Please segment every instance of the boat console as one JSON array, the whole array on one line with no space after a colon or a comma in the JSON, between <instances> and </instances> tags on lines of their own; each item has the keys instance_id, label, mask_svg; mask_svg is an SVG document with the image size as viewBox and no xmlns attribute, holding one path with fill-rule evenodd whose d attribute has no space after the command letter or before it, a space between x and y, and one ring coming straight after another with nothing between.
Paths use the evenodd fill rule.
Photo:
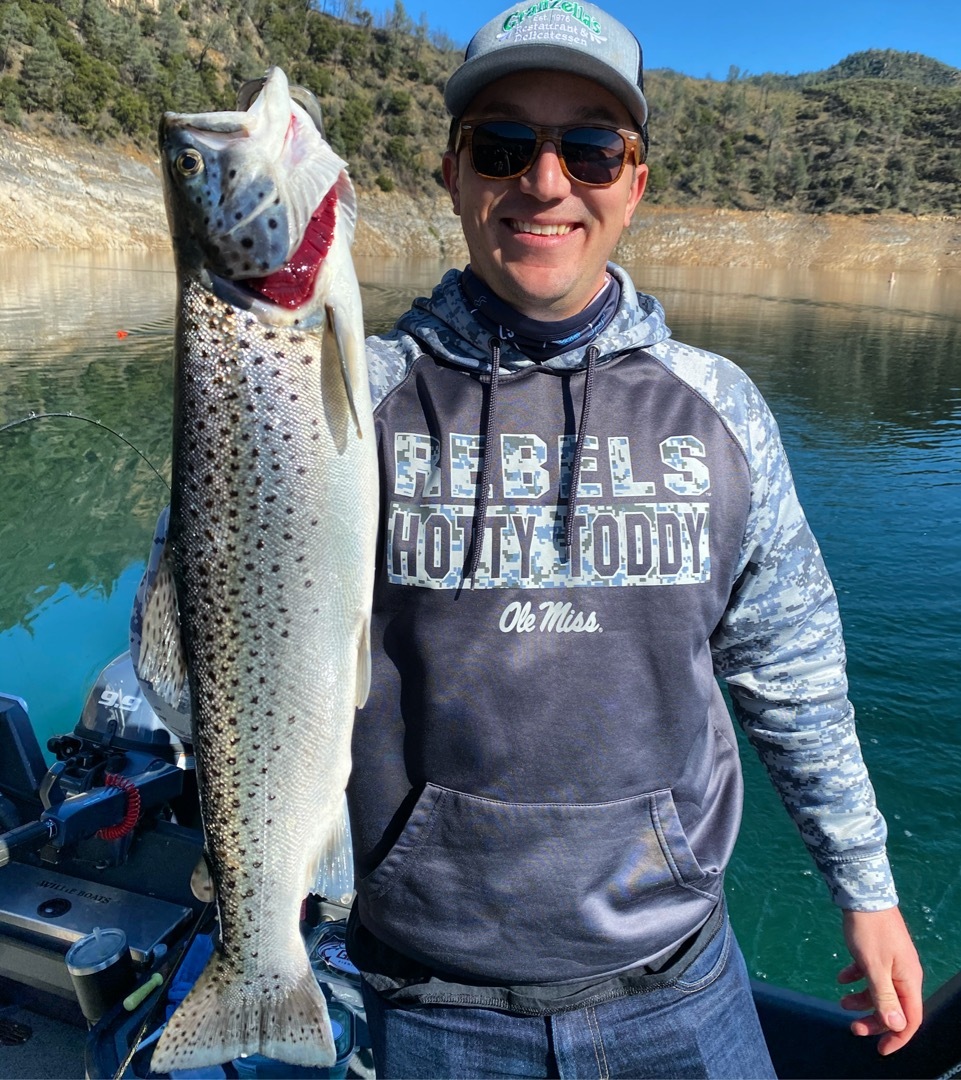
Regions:
<instances>
[{"instance_id":1,"label":"boat console","mask_svg":"<svg viewBox=\"0 0 961 1080\"><path fill-rule=\"evenodd\" d=\"M73 1000L75 990L63 959L71 945L100 926L123 930L135 964L144 966L181 936L203 905L190 893L190 876L200 857L202 847L191 748L162 725L138 691L128 654L106 667L89 697L73 733L50 739L47 750L55 760L48 766L21 698L0 695L0 975Z\"/></svg>"}]
</instances>

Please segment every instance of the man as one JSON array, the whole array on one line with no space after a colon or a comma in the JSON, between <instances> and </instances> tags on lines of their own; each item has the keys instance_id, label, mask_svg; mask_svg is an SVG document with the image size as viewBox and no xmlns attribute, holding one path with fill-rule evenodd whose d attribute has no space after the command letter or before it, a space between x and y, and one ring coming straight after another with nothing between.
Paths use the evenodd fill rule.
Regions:
<instances>
[{"instance_id":1,"label":"man","mask_svg":"<svg viewBox=\"0 0 961 1080\"><path fill-rule=\"evenodd\" d=\"M868 983L844 1005L870 1014L851 1025L889 1054L906 1043L920 1023L921 968L900 914L884 850L885 833L853 731L836 599L797 499L774 421L752 383L727 360L671 341L660 306L608 260L644 193L647 113L639 45L629 31L591 3L510 8L478 31L444 93L454 124L442 172L471 255L466 271L448 273L429 299L418 300L390 334L367 342L382 464L382 534L375 589L371 696L356 720L349 799L357 876L348 950L362 972L378 1076L773 1076L752 1003L745 966L727 921L721 881L740 823L741 780L733 731L715 677L727 680L740 723L759 752L840 908L852 961L840 981Z\"/></svg>"},{"instance_id":2,"label":"man","mask_svg":"<svg viewBox=\"0 0 961 1080\"><path fill-rule=\"evenodd\" d=\"M361 971L378 1077L558 1076L757 1077L774 1075L723 900L723 874L738 832L742 785L734 733L716 679L727 681L737 717L768 769L840 908L853 961L840 980L867 984L844 1003L868 1014L851 1025L889 1054L905 1044L920 1024L921 967L899 912L884 848L885 832L853 731L836 597L797 500L774 420L751 381L723 358L671 341L660 305L607 260L645 192L648 113L639 45L629 31L589 2L510 8L478 31L444 95L454 121L442 171L471 256L368 348L382 471L382 519L375 588L370 698L356 718L349 800L358 892L347 932L350 955Z\"/></svg>"}]
</instances>

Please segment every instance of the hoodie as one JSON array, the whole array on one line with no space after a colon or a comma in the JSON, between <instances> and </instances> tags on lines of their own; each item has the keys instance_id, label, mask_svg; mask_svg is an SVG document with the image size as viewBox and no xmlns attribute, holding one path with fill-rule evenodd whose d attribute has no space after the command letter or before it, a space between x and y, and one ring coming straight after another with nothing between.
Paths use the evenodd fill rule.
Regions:
<instances>
[{"instance_id":1,"label":"hoodie","mask_svg":"<svg viewBox=\"0 0 961 1080\"><path fill-rule=\"evenodd\" d=\"M483 1000L437 987L549 988L552 993L658 969L710 922L720 905L724 873L740 823L742 786L735 732L718 683L728 686L735 718L759 755L839 906L873 911L897 904L884 847L885 832L855 735L835 593L798 501L776 424L754 384L731 361L672 340L661 306L610 264L621 291L617 313L591 343L535 363L506 337L483 328L452 270L385 335L367 340L380 457L382 502L374 601L371 694L356 718L349 800L358 892L350 932L352 957L378 989L442 1001Z\"/></svg>"}]
</instances>

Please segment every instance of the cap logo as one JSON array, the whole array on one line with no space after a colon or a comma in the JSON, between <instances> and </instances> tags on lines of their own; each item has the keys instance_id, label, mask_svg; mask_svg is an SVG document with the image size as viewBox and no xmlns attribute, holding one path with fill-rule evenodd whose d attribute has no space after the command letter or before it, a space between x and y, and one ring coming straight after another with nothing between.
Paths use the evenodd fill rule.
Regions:
<instances>
[{"instance_id":1,"label":"cap logo","mask_svg":"<svg viewBox=\"0 0 961 1080\"><path fill-rule=\"evenodd\" d=\"M580 24L596 36L600 36L602 28L599 21L574 0L540 0L540 2L513 11L508 14L502 26L502 33L497 36L499 40L509 37L524 36L517 33L526 21L544 13L551 12L564 15ZM530 30L532 39L542 37L546 40L556 40L556 33L561 32L559 28L538 26L537 28L524 26L524 30Z\"/></svg>"}]
</instances>

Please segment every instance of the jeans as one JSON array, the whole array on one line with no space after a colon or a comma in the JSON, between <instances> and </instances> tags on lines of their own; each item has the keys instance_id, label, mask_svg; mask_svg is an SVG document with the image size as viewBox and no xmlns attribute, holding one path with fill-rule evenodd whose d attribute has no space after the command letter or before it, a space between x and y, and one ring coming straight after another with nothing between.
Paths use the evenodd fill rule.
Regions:
<instances>
[{"instance_id":1,"label":"jeans","mask_svg":"<svg viewBox=\"0 0 961 1080\"><path fill-rule=\"evenodd\" d=\"M443 1005L391 1006L365 982L364 997L378 1080L542 1077L547 1078L715 1078L746 1080L775 1077L753 1002L746 965L726 916L722 927L701 954L674 981L655 989L548 1016L527 1016L490 1009Z\"/></svg>"}]
</instances>

